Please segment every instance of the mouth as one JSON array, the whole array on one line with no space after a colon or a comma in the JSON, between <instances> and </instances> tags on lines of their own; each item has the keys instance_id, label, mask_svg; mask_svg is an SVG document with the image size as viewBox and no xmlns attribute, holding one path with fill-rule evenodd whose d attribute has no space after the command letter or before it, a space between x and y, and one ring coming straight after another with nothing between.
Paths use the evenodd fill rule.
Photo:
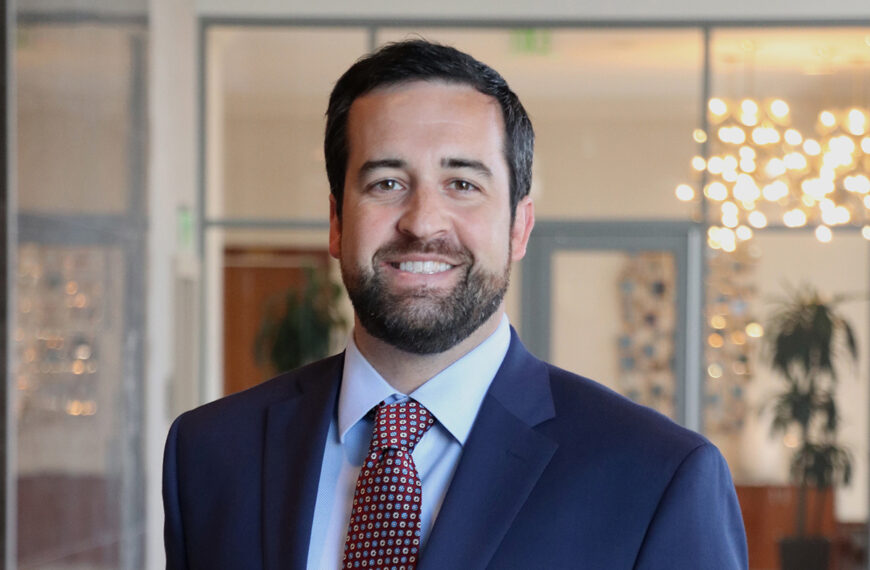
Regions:
<instances>
[{"instance_id":1,"label":"mouth","mask_svg":"<svg viewBox=\"0 0 870 570\"><path fill-rule=\"evenodd\" d=\"M389 264L394 268L404 272L414 274L431 275L448 271L455 266L444 262L436 261L403 261L401 262L394 262Z\"/></svg>"}]
</instances>

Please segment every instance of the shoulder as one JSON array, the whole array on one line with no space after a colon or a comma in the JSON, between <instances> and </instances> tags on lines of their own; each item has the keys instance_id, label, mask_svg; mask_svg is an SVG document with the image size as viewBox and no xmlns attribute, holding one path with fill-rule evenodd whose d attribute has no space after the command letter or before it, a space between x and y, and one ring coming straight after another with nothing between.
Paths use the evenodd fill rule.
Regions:
<instances>
[{"instance_id":1,"label":"shoulder","mask_svg":"<svg viewBox=\"0 0 870 570\"><path fill-rule=\"evenodd\" d=\"M311 391L330 390L340 382L343 360L342 353L284 373L244 391L229 395L181 414L175 421L171 429L171 436L176 432L190 434L210 434L210 437L221 438L227 431L236 433L250 429L261 429L266 410L275 403L290 399Z\"/></svg>"},{"instance_id":2,"label":"shoulder","mask_svg":"<svg viewBox=\"0 0 870 570\"><path fill-rule=\"evenodd\" d=\"M550 364L546 364L552 392L555 414L551 427L541 426L552 432L562 444L571 449L581 445L586 452L591 447L595 449L600 457L612 457L619 461L637 462L637 464L667 466L673 469L694 452L719 454L714 446L703 436L681 426L666 416L632 401L595 381L564 370Z\"/></svg>"}]
</instances>

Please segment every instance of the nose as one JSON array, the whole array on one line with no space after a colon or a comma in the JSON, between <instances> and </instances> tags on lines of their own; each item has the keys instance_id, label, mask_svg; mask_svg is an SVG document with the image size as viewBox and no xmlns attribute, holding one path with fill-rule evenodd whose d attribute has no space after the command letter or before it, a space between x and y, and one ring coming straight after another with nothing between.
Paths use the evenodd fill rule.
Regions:
<instances>
[{"instance_id":1,"label":"nose","mask_svg":"<svg viewBox=\"0 0 870 570\"><path fill-rule=\"evenodd\" d=\"M397 225L398 231L410 237L424 241L441 236L448 231L449 214L443 196L436 190L430 187L415 188L409 195Z\"/></svg>"}]
</instances>

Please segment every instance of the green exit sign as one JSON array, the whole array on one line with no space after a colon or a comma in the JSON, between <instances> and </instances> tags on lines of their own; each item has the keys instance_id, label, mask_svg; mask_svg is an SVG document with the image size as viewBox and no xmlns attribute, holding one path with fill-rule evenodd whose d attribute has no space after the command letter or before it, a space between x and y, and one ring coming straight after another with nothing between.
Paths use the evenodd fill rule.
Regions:
<instances>
[{"instance_id":1,"label":"green exit sign","mask_svg":"<svg viewBox=\"0 0 870 570\"><path fill-rule=\"evenodd\" d=\"M511 31L511 45L512 51L519 53L534 54L542 55L547 54L551 51L551 33L549 30L535 29L517 29Z\"/></svg>"}]
</instances>

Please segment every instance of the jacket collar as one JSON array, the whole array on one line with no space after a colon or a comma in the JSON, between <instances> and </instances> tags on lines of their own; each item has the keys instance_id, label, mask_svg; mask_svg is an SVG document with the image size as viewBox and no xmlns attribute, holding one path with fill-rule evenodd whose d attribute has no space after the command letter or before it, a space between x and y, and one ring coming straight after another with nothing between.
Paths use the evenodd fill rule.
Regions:
<instances>
[{"instance_id":1,"label":"jacket collar","mask_svg":"<svg viewBox=\"0 0 870 570\"><path fill-rule=\"evenodd\" d=\"M305 569L307 562L308 547L326 437L335 411L343 364L343 353L292 372L295 377L295 394L268 407L265 423L265 439L262 476L262 509L264 568L268 570Z\"/></svg>"},{"instance_id":2,"label":"jacket collar","mask_svg":"<svg viewBox=\"0 0 870 570\"><path fill-rule=\"evenodd\" d=\"M520 342L515 330L511 329L511 343L507 354L484 400L429 538L420 556L419 570L447 568L484 569L559 445L537 430L536 426L556 416L546 365L531 355Z\"/></svg>"}]
</instances>

